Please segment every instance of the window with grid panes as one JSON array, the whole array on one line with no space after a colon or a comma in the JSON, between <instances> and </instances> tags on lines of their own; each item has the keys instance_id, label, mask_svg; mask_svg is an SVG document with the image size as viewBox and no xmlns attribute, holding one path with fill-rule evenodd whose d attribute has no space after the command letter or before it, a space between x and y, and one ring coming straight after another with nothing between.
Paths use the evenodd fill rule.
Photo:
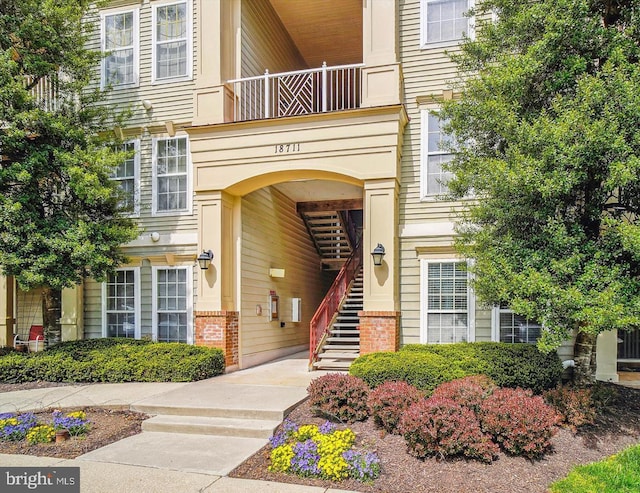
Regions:
<instances>
[{"instance_id":1,"label":"window with grid panes","mask_svg":"<svg viewBox=\"0 0 640 493\"><path fill-rule=\"evenodd\" d=\"M184 211L188 209L188 144L186 136L181 138L157 139L155 147L155 200L157 212Z\"/></svg>"},{"instance_id":2,"label":"window with grid panes","mask_svg":"<svg viewBox=\"0 0 640 493\"><path fill-rule=\"evenodd\" d=\"M448 44L463 39L463 35L470 35L470 18L465 15L474 4L468 0L422 0L421 5L422 24L421 28L422 30L421 34L422 44L426 46L431 45Z\"/></svg>"},{"instance_id":3,"label":"window with grid panes","mask_svg":"<svg viewBox=\"0 0 640 493\"><path fill-rule=\"evenodd\" d=\"M432 114L429 110L422 110L422 117L423 132L422 143L422 188L424 196L437 196L448 192L447 181L452 178L452 173L444 170L442 165L452 159L452 154L443 149L443 145L451 143L451 137L441 131L441 122L437 115Z\"/></svg>"},{"instance_id":4,"label":"window with grid panes","mask_svg":"<svg viewBox=\"0 0 640 493\"><path fill-rule=\"evenodd\" d=\"M106 283L106 337L126 337L131 338L135 337L135 320L137 303L136 296L136 281L135 270L131 269L123 269L117 271L109 277Z\"/></svg>"},{"instance_id":5,"label":"window with grid panes","mask_svg":"<svg viewBox=\"0 0 640 493\"><path fill-rule=\"evenodd\" d=\"M122 150L128 153L128 157L116 168L113 174L112 179L117 182L122 192L121 207L128 212L135 213L137 204L136 181L138 163L137 146L135 142L127 142L122 145Z\"/></svg>"},{"instance_id":6,"label":"window with grid panes","mask_svg":"<svg viewBox=\"0 0 640 493\"><path fill-rule=\"evenodd\" d=\"M537 323L515 314L509 309L501 306L498 310L498 319L499 341L509 343L530 343L535 344L541 335L541 326Z\"/></svg>"},{"instance_id":7,"label":"window with grid panes","mask_svg":"<svg viewBox=\"0 0 640 493\"><path fill-rule=\"evenodd\" d=\"M189 76L189 56L188 51L189 47L188 18L187 2L179 2L179 3L160 5L155 8L155 24L154 28L155 42L155 79L165 79Z\"/></svg>"},{"instance_id":8,"label":"window with grid panes","mask_svg":"<svg viewBox=\"0 0 640 493\"><path fill-rule=\"evenodd\" d=\"M163 342L188 342L188 268L157 268L156 283L157 340Z\"/></svg>"},{"instance_id":9,"label":"window with grid panes","mask_svg":"<svg viewBox=\"0 0 640 493\"><path fill-rule=\"evenodd\" d=\"M426 277L426 315L427 343L451 343L467 341L469 329L469 306L468 277L465 262L428 262Z\"/></svg>"},{"instance_id":10,"label":"window with grid panes","mask_svg":"<svg viewBox=\"0 0 640 493\"><path fill-rule=\"evenodd\" d=\"M137 10L109 14L104 14L103 19L103 51L109 53L103 60L103 73L102 78L103 84L115 86L124 85L132 85L137 83L138 43Z\"/></svg>"}]
</instances>

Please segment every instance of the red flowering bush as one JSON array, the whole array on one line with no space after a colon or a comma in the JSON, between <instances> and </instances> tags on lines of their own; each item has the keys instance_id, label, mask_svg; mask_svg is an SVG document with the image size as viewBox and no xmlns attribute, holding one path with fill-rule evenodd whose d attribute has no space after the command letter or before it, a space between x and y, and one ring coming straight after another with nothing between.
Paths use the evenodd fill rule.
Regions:
<instances>
[{"instance_id":1,"label":"red flowering bush","mask_svg":"<svg viewBox=\"0 0 640 493\"><path fill-rule=\"evenodd\" d=\"M593 424L596 416L596 412L592 397L592 393L591 389L583 388L575 388L559 385L555 388L544 392L543 396L546 402L556 410L560 417L562 423L575 430L578 427L588 424Z\"/></svg>"},{"instance_id":2,"label":"red flowering bush","mask_svg":"<svg viewBox=\"0 0 640 493\"><path fill-rule=\"evenodd\" d=\"M403 381L387 381L376 388L369 393L368 404L369 412L373 417L376 424L390 433L398 433L397 428L399 422L402 415L409 406L425 398L423 393L415 387Z\"/></svg>"},{"instance_id":3,"label":"red flowering bush","mask_svg":"<svg viewBox=\"0 0 640 493\"><path fill-rule=\"evenodd\" d=\"M506 452L531 458L539 457L551 447L551 439L557 431L558 416L554 409L546 404L541 396L533 396L532 392L519 389L503 388L496 390L484 400L481 406L479 415L483 431L490 434L493 438Z\"/></svg>"},{"instance_id":4,"label":"red flowering bush","mask_svg":"<svg viewBox=\"0 0 640 493\"><path fill-rule=\"evenodd\" d=\"M370 388L363 380L355 376L336 373L330 373L313 380L307 389L312 409L317 413L328 418L348 423L364 420L368 417L367 399Z\"/></svg>"},{"instance_id":5,"label":"red flowering bush","mask_svg":"<svg viewBox=\"0 0 640 493\"><path fill-rule=\"evenodd\" d=\"M486 397L492 393L497 387L490 378L483 375L474 375L440 384L433 392L432 397L444 398L450 399L464 407L468 408L475 412L478 412L482 403Z\"/></svg>"},{"instance_id":6,"label":"red flowering bush","mask_svg":"<svg viewBox=\"0 0 640 493\"><path fill-rule=\"evenodd\" d=\"M415 456L421 458L432 456L446 457L460 455L470 458L478 459L485 462L491 462L497 454L498 448L487 435L482 433L477 417L470 409L463 407L449 399L432 397L413 404L406 411L401 418L398 429L405 439L410 453Z\"/></svg>"}]
</instances>

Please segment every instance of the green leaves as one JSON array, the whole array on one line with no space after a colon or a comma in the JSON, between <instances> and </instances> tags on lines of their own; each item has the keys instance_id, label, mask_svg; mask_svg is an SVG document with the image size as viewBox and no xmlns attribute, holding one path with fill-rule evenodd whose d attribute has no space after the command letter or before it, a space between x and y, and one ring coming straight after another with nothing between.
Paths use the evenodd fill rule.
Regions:
<instances>
[{"instance_id":1,"label":"green leaves","mask_svg":"<svg viewBox=\"0 0 640 493\"><path fill-rule=\"evenodd\" d=\"M472 192L478 198L460 218L458 247L474 261L475 289L486 302L510 304L516 312L541 322L546 330L540 345L546 349L557 347L575 328L595 334L604 330L640 327L640 270L637 266L640 252L640 90L640 5L630 1L616 2L617 14L604 16L606 1L572 0L542 0L535 2L514 2L510 0L490 0L477 7L486 14L495 10L498 22L481 26L474 41L465 42L461 53L455 56L462 77L476 71L462 83L462 98L445 102L440 115L449 121L448 128L460 150L448 167L456 175L450 183L451 196L459 198Z\"/></svg>"}]
</instances>

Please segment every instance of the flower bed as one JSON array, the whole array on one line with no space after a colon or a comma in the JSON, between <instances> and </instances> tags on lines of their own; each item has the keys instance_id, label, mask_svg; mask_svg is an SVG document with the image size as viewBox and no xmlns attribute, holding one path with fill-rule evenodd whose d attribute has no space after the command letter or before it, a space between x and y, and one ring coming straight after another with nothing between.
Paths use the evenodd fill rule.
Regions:
<instances>
[{"instance_id":1,"label":"flower bed","mask_svg":"<svg viewBox=\"0 0 640 493\"><path fill-rule=\"evenodd\" d=\"M352 478L362 482L370 482L380 476L380 460L375 452L354 449L355 435L352 430L348 428L340 430L334 424L327 421L321 425L305 425L299 426L291 420L285 420L281 431L270 438L270 443L272 450L270 455L271 463L268 470L295 474L302 477L313 477L339 481L346 478Z\"/></svg>"},{"instance_id":2,"label":"flower bed","mask_svg":"<svg viewBox=\"0 0 640 493\"><path fill-rule=\"evenodd\" d=\"M65 414L59 411L54 411L51 415L49 422L45 422L39 421L33 413L25 413L21 414L11 413L0 414L0 441L19 441L26 440L28 444L46 443L54 441L58 431L67 431L70 436L84 436L89 430L90 424L84 411L76 411Z\"/></svg>"}]
</instances>

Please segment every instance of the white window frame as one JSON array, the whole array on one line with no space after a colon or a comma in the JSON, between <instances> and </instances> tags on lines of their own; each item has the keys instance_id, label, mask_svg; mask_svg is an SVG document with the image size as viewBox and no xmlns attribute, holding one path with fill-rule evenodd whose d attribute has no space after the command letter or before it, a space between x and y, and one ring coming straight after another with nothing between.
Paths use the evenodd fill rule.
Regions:
<instances>
[{"instance_id":1,"label":"white window frame","mask_svg":"<svg viewBox=\"0 0 640 493\"><path fill-rule=\"evenodd\" d=\"M503 313L513 314L514 312L509 308L502 308L499 306L493 306L491 313L492 340L492 341L501 342L500 337L500 314ZM540 326L541 331L542 333L542 326L539 324L535 324ZM535 344L535 340L534 342L527 342L530 344Z\"/></svg>"},{"instance_id":2,"label":"white window frame","mask_svg":"<svg viewBox=\"0 0 640 493\"><path fill-rule=\"evenodd\" d=\"M152 67L151 80L152 84L168 83L175 82L192 80L193 76L193 29L192 6L192 0L170 0L168 1L154 3L152 10ZM157 35L157 12L158 8L174 5L185 4L186 8L186 35L185 39L186 43L187 58L186 65L186 73L181 75L170 77L157 78L157 56L158 52L157 48L158 44Z\"/></svg>"},{"instance_id":3,"label":"white window frame","mask_svg":"<svg viewBox=\"0 0 640 493\"><path fill-rule=\"evenodd\" d=\"M103 53L107 52L106 45L106 18L114 15L132 13L133 21L133 46L133 59L134 79L131 83L115 84L111 83L111 87L116 88L130 88L139 86L140 73L139 60L140 55L139 34L139 8L122 10L124 9L104 11L100 13L101 19L101 49ZM107 58L103 57L101 63L101 88L107 87L106 74L106 66Z\"/></svg>"},{"instance_id":4,"label":"white window frame","mask_svg":"<svg viewBox=\"0 0 640 493\"><path fill-rule=\"evenodd\" d=\"M141 339L141 297L140 274L140 267L124 267L116 269L116 272L125 271L133 271L134 275L134 294L135 298L134 303L134 319L135 323L134 332L134 339ZM108 337L107 319L107 315L109 311L107 308L107 282L102 283L102 337Z\"/></svg>"},{"instance_id":5,"label":"white window frame","mask_svg":"<svg viewBox=\"0 0 640 493\"><path fill-rule=\"evenodd\" d=\"M162 137L152 139L152 215L157 216L176 215L174 216L189 215L192 213L192 198L193 194L192 183L192 167L190 147L190 141L187 135L177 135L173 137ZM186 171L187 186L186 189L186 207L183 209L167 210L158 210L158 199L157 195L159 190L158 183L157 162L157 152L159 142L174 139L186 139L186 152L187 156Z\"/></svg>"},{"instance_id":6,"label":"white window frame","mask_svg":"<svg viewBox=\"0 0 640 493\"><path fill-rule=\"evenodd\" d=\"M134 174L133 178L134 182L134 191L133 195L134 205L133 210L128 215L132 217L138 217L140 213L140 143L139 139L134 139L123 142L122 145L126 145L133 144L134 152ZM111 179L116 182L123 181L123 179L114 176Z\"/></svg>"},{"instance_id":7,"label":"white window frame","mask_svg":"<svg viewBox=\"0 0 640 493\"><path fill-rule=\"evenodd\" d=\"M427 14L428 10L427 7L429 3L433 3L447 1L445 0L420 0L420 45L422 49L427 49L444 47L457 45L463 40L462 36L450 40L429 42L427 35ZM467 17L468 21L467 26L468 26L467 37L474 40L475 34L474 23L475 17ZM467 0L467 11L475 6L475 0Z\"/></svg>"},{"instance_id":8,"label":"white window frame","mask_svg":"<svg viewBox=\"0 0 640 493\"><path fill-rule=\"evenodd\" d=\"M193 323L193 267L190 265L180 265L178 266L152 266L152 337L153 341L158 341L158 304L157 300L158 292L158 270L186 270L186 301L187 337L187 344L194 344Z\"/></svg>"},{"instance_id":9,"label":"white window frame","mask_svg":"<svg viewBox=\"0 0 640 493\"><path fill-rule=\"evenodd\" d=\"M435 191L429 190L428 183L429 174L428 173L428 161L430 156L443 156L452 155L452 153L441 149L429 150L429 116L438 110L432 109L422 108L421 113L420 168L420 196L422 201L427 201L442 200L442 195L448 193L448 188L445 184L441 186L441 190ZM440 174L442 178L442 167Z\"/></svg>"},{"instance_id":10,"label":"white window frame","mask_svg":"<svg viewBox=\"0 0 640 493\"><path fill-rule=\"evenodd\" d=\"M424 344L428 343L428 315L430 312L428 309L428 269L430 264L453 263L467 263L469 262L459 258L421 258L420 261L420 342ZM467 342L475 342L475 295L470 285L471 274L467 270ZM451 310L451 313L461 313L463 312ZM449 343L440 343L444 345ZM441 309L439 312L444 313Z\"/></svg>"}]
</instances>

